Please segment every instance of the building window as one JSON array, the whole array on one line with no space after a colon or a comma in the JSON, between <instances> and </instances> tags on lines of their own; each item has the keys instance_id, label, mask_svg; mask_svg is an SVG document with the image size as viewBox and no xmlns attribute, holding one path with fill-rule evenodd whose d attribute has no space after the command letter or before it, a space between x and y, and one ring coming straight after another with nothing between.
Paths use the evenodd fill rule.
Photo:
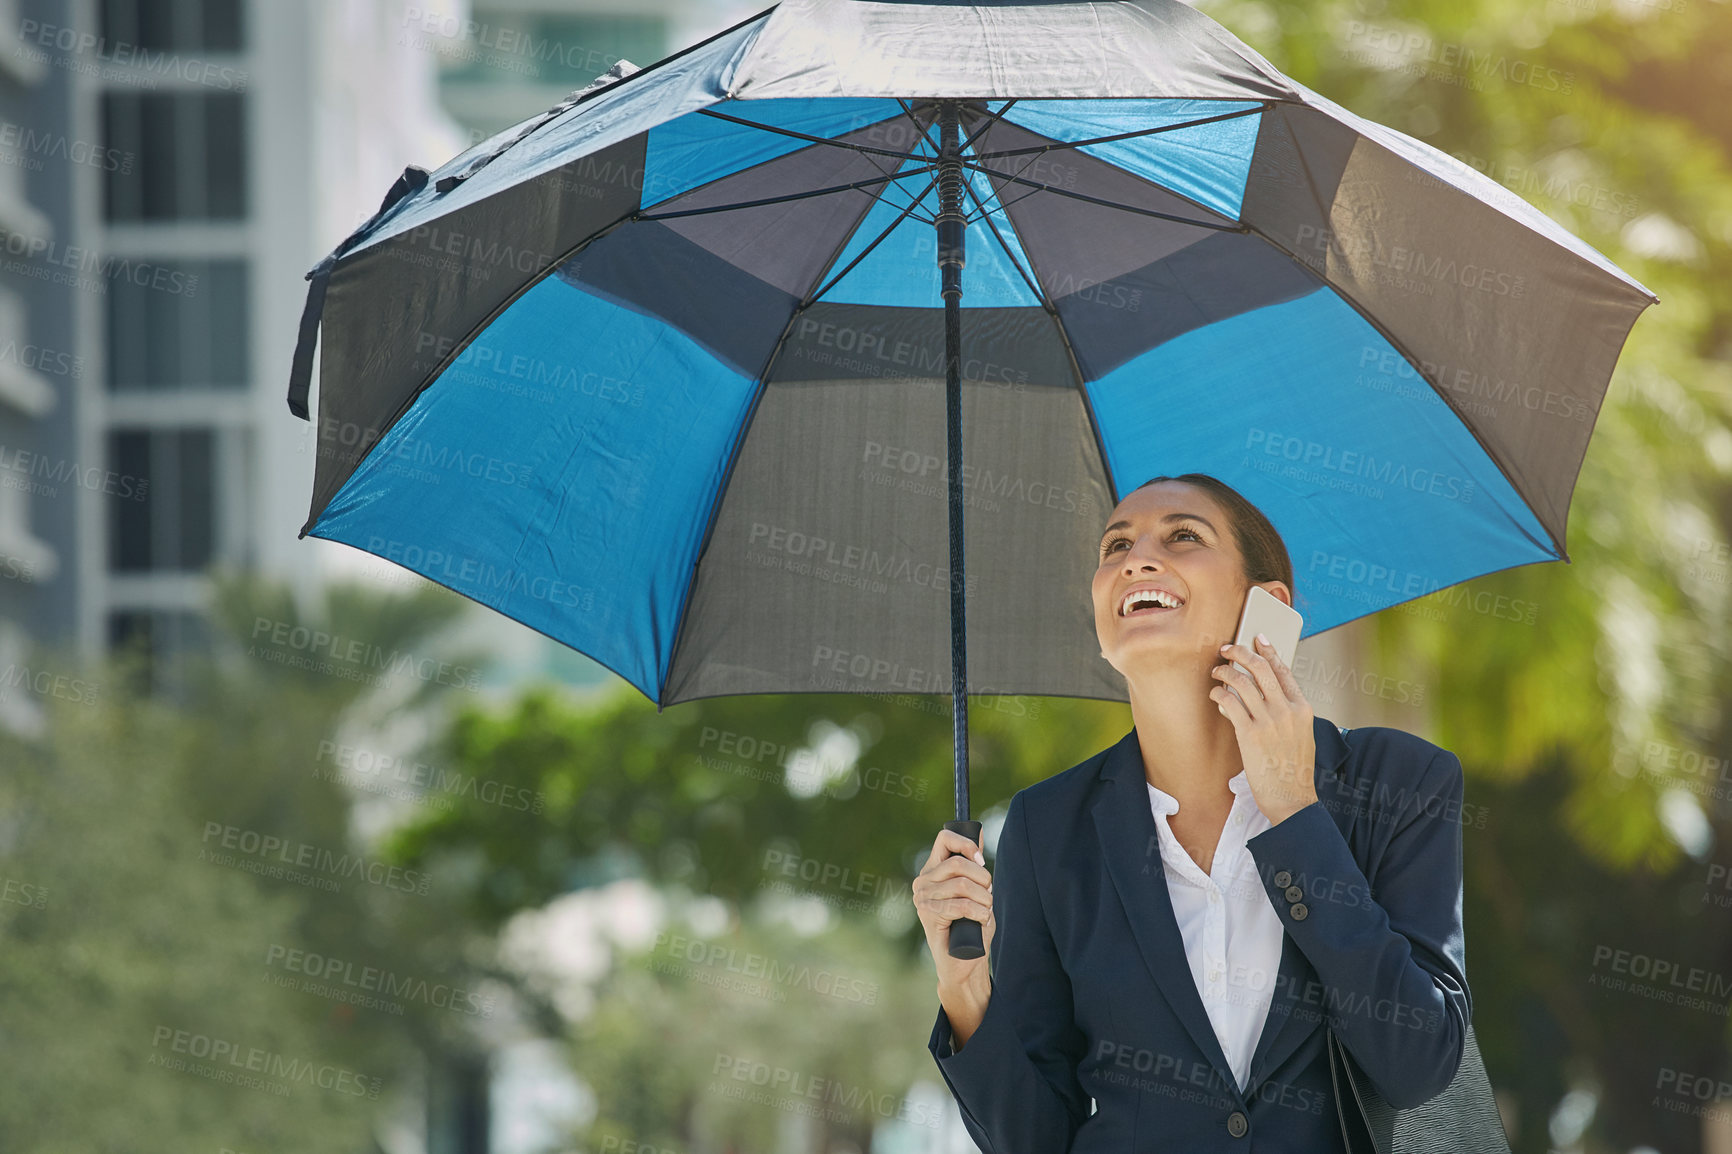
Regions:
<instances>
[{"instance_id":1,"label":"building window","mask_svg":"<svg viewBox=\"0 0 1732 1154\"><path fill-rule=\"evenodd\" d=\"M146 93L109 90L102 98L103 143L115 155L129 155L136 161L130 166L117 165L106 170L104 211L108 221L121 223L187 220L238 220L245 215L244 95L226 92Z\"/></svg>"},{"instance_id":2,"label":"building window","mask_svg":"<svg viewBox=\"0 0 1732 1154\"><path fill-rule=\"evenodd\" d=\"M214 432L210 429L116 429L109 432L109 469L120 478L132 480L131 486L118 486L110 498L110 570L118 573L201 572L213 559L216 515L215 501Z\"/></svg>"},{"instance_id":3,"label":"building window","mask_svg":"<svg viewBox=\"0 0 1732 1154\"><path fill-rule=\"evenodd\" d=\"M242 51L241 0L101 0L102 36L109 42L121 42L152 51L200 51L212 53L231 53Z\"/></svg>"},{"instance_id":4,"label":"building window","mask_svg":"<svg viewBox=\"0 0 1732 1154\"><path fill-rule=\"evenodd\" d=\"M247 385L250 348L247 264L240 260L135 261L139 275L114 277L108 293L107 375L110 390L236 388Z\"/></svg>"}]
</instances>

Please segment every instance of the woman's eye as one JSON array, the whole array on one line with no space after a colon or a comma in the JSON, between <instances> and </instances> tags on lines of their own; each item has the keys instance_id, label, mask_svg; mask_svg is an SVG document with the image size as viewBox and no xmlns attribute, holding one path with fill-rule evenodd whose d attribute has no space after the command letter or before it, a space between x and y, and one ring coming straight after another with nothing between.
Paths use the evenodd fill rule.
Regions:
<instances>
[{"instance_id":1,"label":"woman's eye","mask_svg":"<svg viewBox=\"0 0 1732 1154\"><path fill-rule=\"evenodd\" d=\"M1108 539L1102 547L1102 554L1103 558L1114 550L1117 545L1129 545L1131 539L1121 536ZM1193 540L1199 543L1203 542L1201 536L1193 529L1189 527L1182 527L1173 533L1172 538L1177 539L1182 535L1187 535Z\"/></svg>"}]
</instances>

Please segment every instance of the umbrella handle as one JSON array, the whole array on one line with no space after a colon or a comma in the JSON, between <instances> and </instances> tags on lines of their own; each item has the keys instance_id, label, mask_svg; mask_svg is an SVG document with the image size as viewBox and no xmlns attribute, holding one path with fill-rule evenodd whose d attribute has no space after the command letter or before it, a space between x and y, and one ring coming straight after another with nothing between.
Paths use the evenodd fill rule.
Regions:
<instances>
[{"instance_id":1,"label":"umbrella handle","mask_svg":"<svg viewBox=\"0 0 1732 1154\"><path fill-rule=\"evenodd\" d=\"M977 959L984 955L981 924L974 919L960 918L950 922L948 930L948 952L951 957L964 960ZM978 820L958 820L945 821L944 828L961 834L978 844L982 825Z\"/></svg>"}]
</instances>

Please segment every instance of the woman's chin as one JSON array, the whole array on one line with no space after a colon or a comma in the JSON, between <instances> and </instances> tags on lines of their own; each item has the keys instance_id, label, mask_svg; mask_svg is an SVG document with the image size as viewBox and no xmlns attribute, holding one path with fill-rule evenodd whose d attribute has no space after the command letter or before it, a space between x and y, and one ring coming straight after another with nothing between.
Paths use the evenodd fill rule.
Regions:
<instances>
[{"instance_id":1,"label":"woman's chin","mask_svg":"<svg viewBox=\"0 0 1732 1154\"><path fill-rule=\"evenodd\" d=\"M1207 654L1211 666L1218 657L1219 642L1207 637L1200 637L1190 630L1163 629L1157 626L1152 628L1132 628L1120 635L1110 662L1123 672L1127 666L1153 668L1169 665L1176 658Z\"/></svg>"}]
</instances>

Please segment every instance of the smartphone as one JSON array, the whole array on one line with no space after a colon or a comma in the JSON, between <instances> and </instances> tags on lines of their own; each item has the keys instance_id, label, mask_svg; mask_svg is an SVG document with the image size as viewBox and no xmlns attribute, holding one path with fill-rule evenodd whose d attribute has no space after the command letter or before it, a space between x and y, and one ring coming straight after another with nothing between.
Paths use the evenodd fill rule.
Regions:
<instances>
[{"instance_id":1,"label":"smartphone","mask_svg":"<svg viewBox=\"0 0 1732 1154\"><path fill-rule=\"evenodd\" d=\"M1237 627L1236 643L1256 652L1255 638L1259 631L1268 637L1281 661L1291 669L1303 623L1303 616L1259 585L1251 585ZM1248 674L1249 670L1235 660L1234 665Z\"/></svg>"}]
</instances>

